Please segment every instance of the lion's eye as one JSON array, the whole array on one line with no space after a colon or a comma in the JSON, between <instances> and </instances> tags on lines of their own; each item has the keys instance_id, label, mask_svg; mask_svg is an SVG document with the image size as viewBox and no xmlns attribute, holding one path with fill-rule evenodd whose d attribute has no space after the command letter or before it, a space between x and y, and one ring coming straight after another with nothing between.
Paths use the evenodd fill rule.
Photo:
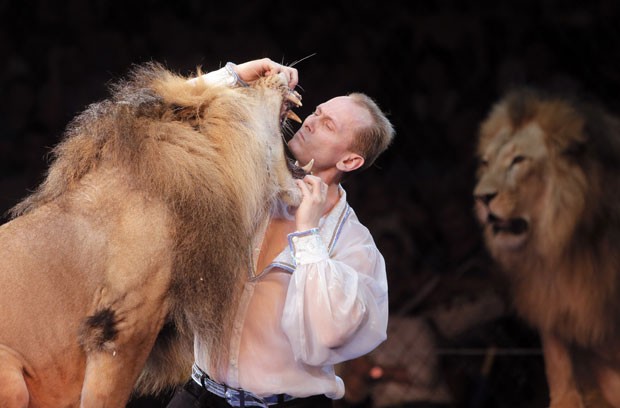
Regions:
<instances>
[{"instance_id":1,"label":"lion's eye","mask_svg":"<svg viewBox=\"0 0 620 408\"><path fill-rule=\"evenodd\" d=\"M479 166L482 167L487 167L488 165L488 160L486 159L480 159L479 162Z\"/></svg>"},{"instance_id":2,"label":"lion's eye","mask_svg":"<svg viewBox=\"0 0 620 408\"><path fill-rule=\"evenodd\" d=\"M524 161L525 159L525 157L521 155L519 155L514 157L511 163L511 166L515 165Z\"/></svg>"}]
</instances>

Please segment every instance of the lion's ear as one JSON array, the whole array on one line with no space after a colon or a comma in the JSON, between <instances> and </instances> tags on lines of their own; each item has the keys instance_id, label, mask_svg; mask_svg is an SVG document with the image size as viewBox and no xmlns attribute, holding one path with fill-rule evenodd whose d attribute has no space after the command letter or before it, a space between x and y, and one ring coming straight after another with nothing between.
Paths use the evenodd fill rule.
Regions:
<instances>
[{"instance_id":1,"label":"lion's ear","mask_svg":"<svg viewBox=\"0 0 620 408\"><path fill-rule=\"evenodd\" d=\"M336 164L337 169L343 172L350 172L362 167L365 161L363 157L358 154L349 152L339 161Z\"/></svg>"}]
</instances>

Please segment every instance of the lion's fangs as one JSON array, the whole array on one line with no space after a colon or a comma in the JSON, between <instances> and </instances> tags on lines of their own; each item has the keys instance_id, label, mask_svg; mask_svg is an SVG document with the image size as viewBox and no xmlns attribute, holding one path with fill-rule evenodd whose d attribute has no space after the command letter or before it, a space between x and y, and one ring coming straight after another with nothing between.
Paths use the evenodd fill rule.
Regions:
<instances>
[{"instance_id":1,"label":"lion's fangs","mask_svg":"<svg viewBox=\"0 0 620 408\"><path fill-rule=\"evenodd\" d=\"M302 106L301 97L296 91L291 90L286 96L286 99L291 102L297 107L301 107Z\"/></svg>"},{"instance_id":2,"label":"lion's fangs","mask_svg":"<svg viewBox=\"0 0 620 408\"><path fill-rule=\"evenodd\" d=\"M295 161L294 165L301 168L303 170L307 173L310 173L314 163L314 159L312 159L304 166L300 167L299 162L297 161Z\"/></svg>"},{"instance_id":3,"label":"lion's fangs","mask_svg":"<svg viewBox=\"0 0 620 408\"><path fill-rule=\"evenodd\" d=\"M286 114L286 117L295 121L296 122L301 124L302 122L302 121L297 114L296 114L292 111L288 110Z\"/></svg>"}]
</instances>

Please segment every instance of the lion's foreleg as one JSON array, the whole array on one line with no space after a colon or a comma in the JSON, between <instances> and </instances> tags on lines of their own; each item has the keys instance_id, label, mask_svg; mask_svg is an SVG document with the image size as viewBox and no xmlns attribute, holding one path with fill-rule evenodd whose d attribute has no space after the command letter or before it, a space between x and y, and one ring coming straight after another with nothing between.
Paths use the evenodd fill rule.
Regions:
<instances>
[{"instance_id":1,"label":"lion's foreleg","mask_svg":"<svg viewBox=\"0 0 620 408\"><path fill-rule=\"evenodd\" d=\"M125 339L123 333L119 333L119 338L104 349L92 350L88 353L83 387L81 404L82 408L99 407L124 407L130 396L135 383L151 349L158 331L154 331L141 333L139 335L133 334Z\"/></svg>"},{"instance_id":2,"label":"lion's foreleg","mask_svg":"<svg viewBox=\"0 0 620 408\"><path fill-rule=\"evenodd\" d=\"M615 408L620 408L620 372L616 371L609 367L601 368L599 367L597 379L601 392L609 404Z\"/></svg>"},{"instance_id":3,"label":"lion's foreleg","mask_svg":"<svg viewBox=\"0 0 620 408\"><path fill-rule=\"evenodd\" d=\"M161 328L168 308L163 291L155 290L148 283L140 290L132 289L110 302L105 290L101 290L100 306L97 312L87 318L83 325L80 341L87 354L87 358L81 403L81 407L124 407ZM137 292L139 296L131 296Z\"/></svg>"},{"instance_id":4,"label":"lion's foreleg","mask_svg":"<svg viewBox=\"0 0 620 408\"><path fill-rule=\"evenodd\" d=\"M130 355L126 355L122 351L112 352L99 351L91 353L88 357L82 393L81 408L100 407L124 407L129 398L139 370L139 365L145 361L148 350L145 346L145 350L132 350Z\"/></svg>"},{"instance_id":5,"label":"lion's foreleg","mask_svg":"<svg viewBox=\"0 0 620 408\"><path fill-rule=\"evenodd\" d=\"M11 353L3 351L3 347L0 344L0 408L28 408L30 397L28 389L26 385L21 364Z\"/></svg>"},{"instance_id":6,"label":"lion's foreleg","mask_svg":"<svg viewBox=\"0 0 620 408\"><path fill-rule=\"evenodd\" d=\"M543 334L542 337L546 376L548 383L550 395L550 408L584 408L583 402L575 381L572 364L568 350L562 342L554 336L550 334Z\"/></svg>"}]
</instances>

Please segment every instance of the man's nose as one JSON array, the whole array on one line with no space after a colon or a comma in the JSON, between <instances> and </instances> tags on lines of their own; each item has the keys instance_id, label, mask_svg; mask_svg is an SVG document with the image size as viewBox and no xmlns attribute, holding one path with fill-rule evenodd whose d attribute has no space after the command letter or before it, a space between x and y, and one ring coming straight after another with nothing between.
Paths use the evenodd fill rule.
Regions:
<instances>
[{"instance_id":1,"label":"man's nose","mask_svg":"<svg viewBox=\"0 0 620 408\"><path fill-rule=\"evenodd\" d=\"M311 132L313 131L314 127L314 120L312 115L311 115L307 117L303 123L303 127L307 130Z\"/></svg>"}]
</instances>

